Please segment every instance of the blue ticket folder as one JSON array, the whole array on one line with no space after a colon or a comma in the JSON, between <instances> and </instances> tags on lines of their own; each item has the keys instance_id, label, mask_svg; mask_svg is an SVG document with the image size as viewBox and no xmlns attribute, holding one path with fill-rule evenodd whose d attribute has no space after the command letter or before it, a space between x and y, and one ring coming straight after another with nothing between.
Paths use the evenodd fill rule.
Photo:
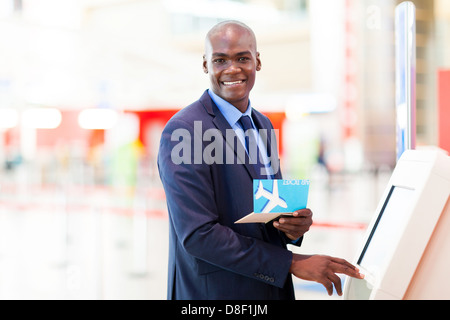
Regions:
<instances>
[{"instance_id":1,"label":"blue ticket folder","mask_svg":"<svg viewBox=\"0 0 450 320\"><path fill-rule=\"evenodd\" d=\"M266 223L276 218L281 215L290 215L295 211L306 208L307 204L310 180L253 180L253 196L254 212L237 221L236 223Z\"/></svg>"}]
</instances>

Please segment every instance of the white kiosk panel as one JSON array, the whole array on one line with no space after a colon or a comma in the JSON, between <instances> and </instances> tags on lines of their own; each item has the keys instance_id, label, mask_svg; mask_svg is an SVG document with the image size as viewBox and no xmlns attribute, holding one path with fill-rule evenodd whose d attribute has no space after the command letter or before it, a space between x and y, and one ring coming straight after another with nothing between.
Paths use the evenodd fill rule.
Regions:
<instances>
[{"instance_id":1,"label":"white kiosk panel","mask_svg":"<svg viewBox=\"0 0 450 320\"><path fill-rule=\"evenodd\" d=\"M347 277L343 294L345 299L393 299L416 298L417 292L413 293L412 289L418 277L415 273L432 268L442 268L450 270L450 258L439 258L442 265L424 263L424 258L431 259L437 259L434 254L428 253L430 240L437 230L443 230L441 238L449 234L447 241L450 241L450 218L445 220L443 215L448 207L450 191L450 159L442 150L424 151L408 150L401 157L394 171L366 235L366 239L355 263L367 277L363 281ZM431 277L438 276L442 279L441 275L436 275L423 271L421 278L428 277L421 285L429 283ZM448 291L443 298L450 298ZM429 287L428 292L435 291ZM419 265L424 266L418 269Z\"/></svg>"},{"instance_id":2,"label":"white kiosk panel","mask_svg":"<svg viewBox=\"0 0 450 320\"><path fill-rule=\"evenodd\" d=\"M369 270L373 266L377 266L383 263L388 256L390 247L389 244L395 239L399 239L399 230L403 225L403 221L409 220L411 201L413 198L415 190L398 187L392 187L387 199L371 233L364 249L358 261L359 265Z\"/></svg>"}]
</instances>

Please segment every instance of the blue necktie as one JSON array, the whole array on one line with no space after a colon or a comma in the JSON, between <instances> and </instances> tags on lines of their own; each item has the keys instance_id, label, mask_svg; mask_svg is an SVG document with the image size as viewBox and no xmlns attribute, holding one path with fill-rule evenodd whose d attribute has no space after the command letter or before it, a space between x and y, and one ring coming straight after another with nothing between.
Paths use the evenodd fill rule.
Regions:
<instances>
[{"instance_id":1,"label":"blue necktie","mask_svg":"<svg viewBox=\"0 0 450 320\"><path fill-rule=\"evenodd\" d=\"M256 141L251 120L249 116L242 116L239 121L244 131L245 137L245 146L249 156L250 162L254 167L256 171L258 176L266 175L266 168L263 162L263 159L261 155L261 151Z\"/></svg>"}]
</instances>

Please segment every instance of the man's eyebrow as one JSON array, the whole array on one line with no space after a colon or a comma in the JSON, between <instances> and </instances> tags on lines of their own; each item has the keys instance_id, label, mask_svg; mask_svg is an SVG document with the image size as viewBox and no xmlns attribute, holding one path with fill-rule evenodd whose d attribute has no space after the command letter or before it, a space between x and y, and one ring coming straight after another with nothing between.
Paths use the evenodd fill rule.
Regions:
<instances>
[{"instance_id":1,"label":"man's eyebrow","mask_svg":"<svg viewBox=\"0 0 450 320\"><path fill-rule=\"evenodd\" d=\"M212 56L215 57L228 57L228 55L224 53L213 53Z\"/></svg>"},{"instance_id":2,"label":"man's eyebrow","mask_svg":"<svg viewBox=\"0 0 450 320\"><path fill-rule=\"evenodd\" d=\"M211 55L214 57L229 57L229 55L225 53L217 52L216 52ZM243 52L239 52L234 55L238 56L251 55L251 52L249 51L241 51Z\"/></svg>"},{"instance_id":3,"label":"man's eyebrow","mask_svg":"<svg viewBox=\"0 0 450 320\"><path fill-rule=\"evenodd\" d=\"M250 55L251 55L251 52L247 50L248 51L243 51L236 54L237 56Z\"/></svg>"}]
</instances>

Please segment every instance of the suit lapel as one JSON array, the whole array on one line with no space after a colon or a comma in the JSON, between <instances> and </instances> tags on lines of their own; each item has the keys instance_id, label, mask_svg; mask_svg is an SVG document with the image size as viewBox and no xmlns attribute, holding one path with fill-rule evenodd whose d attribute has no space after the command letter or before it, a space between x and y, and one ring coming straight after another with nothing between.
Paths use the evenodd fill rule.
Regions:
<instances>
[{"instance_id":1,"label":"suit lapel","mask_svg":"<svg viewBox=\"0 0 450 320\"><path fill-rule=\"evenodd\" d=\"M255 169L254 170L254 166L249 163L249 159L247 153L245 152L245 148L242 144L232 128L227 121L210 97L207 90L200 99L201 104L202 103L206 110L213 118L212 122L216 127L222 134L226 143L227 143L229 148L233 150L235 156L234 163L243 164L248 172L252 179L257 179L259 178Z\"/></svg>"},{"instance_id":2,"label":"suit lapel","mask_svg":"<svg viewBox=\"0 0 450 320\"><path fill-rule=\"evenodd\" d=\"M236 157L237 162L235 163L243 164L250 175L253 179L260 179L261 177L256 171L253 165L249 164L249 159L244 147L225 118L210 97L206 90L200 99L200 101L205 109L213 119L212 121L216 127L222 134L227 144L233 151ZM272 151L272 145L275 144L273 152L277 153L276 141L272 141L272 136L270 131L271 127L261 113L253 109L252 116L253 120L258 129L267 129L267 144L266 148L269 155ZM281 179L281 172L279 169L279 163L278 154L268 157L273 161L277 161L276 167L278 170L274 178ZM235 140L237 144L234 144Z\"/></svg>"}]
</instances>

